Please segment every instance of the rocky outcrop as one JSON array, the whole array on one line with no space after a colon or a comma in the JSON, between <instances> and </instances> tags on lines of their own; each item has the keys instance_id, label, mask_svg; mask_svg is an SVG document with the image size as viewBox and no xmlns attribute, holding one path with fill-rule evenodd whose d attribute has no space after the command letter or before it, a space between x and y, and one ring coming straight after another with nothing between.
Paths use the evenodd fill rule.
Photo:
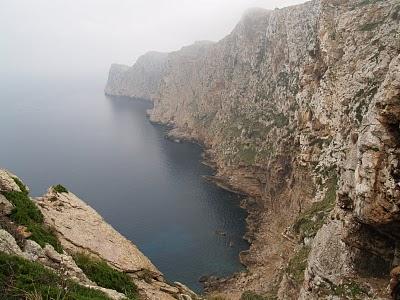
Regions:
<instances>
[{"instance_id":1,"label":"rocky outcrop","mask_svg":"<svg viewBox=\"0 0 400 300\"><path fill-rule=\"evenodd\" d=\"M32 240L24 239L17 242L15 237L10 232L17 235L13 228L19 228L10 221L6 219L9 214L10 216L12 204L0 193L0 201L2 198L3 209L0 215L0 252L21 257L30 261L39 262L56 273L61 275L91 289L99 290L106 294L110 299L117 300L127 299L125 295L114 290L101 287L92 282L76 264L73 258L67 252L58 253L51 245L47 244L42 248L39 244ZM4 169L0 169L0 184L1 188L0 192L21 192L21 188L16 182L16 180L20 181L17 176Z\"/></svg>"},{"instance_id":2,"label":"rocky outcrop","mask_svg":"<svg viewBox=\"0 0 400 300\"><path fill-rule=\"evenodd\" d=\"M60 241L64 249L71 252L82 252L87 251L105 260L118 269L122 271L131 273L145 269L158 275L162 275L145 255L141 253L134 244L124 237L108 224L104 220L96 211L70 192L66 193L58 193L51 188L44 196L37 199L37 203L44 216L44 219L47 224L56 230Z\"/></svg>"},{"instance_id":3,"label":"rocky outcrop","mask_svg":"<svg viewBox=\"0 0 400 300\"><path fill-rule=\"evenodd\" d=\"M246 12L232 33L217 43L196 44L171 53L162 68L159 83L151 88L154 107L150 114L151 120L174 125L173 135L202 142L206 147L206 156L217 168L217 181L251 196L244 204L250 212L247 238L252 243L249 251L242 253L241 259L248 267L249 272L211 283L208 289L223 292L230 299L238 299L244 290L287 298L319 299L333 295L344 298L388 297L387 287L391 267L398 264L399 220L399 109L400 3L396 0L361 0L341 1L314 0L297 6L273 10L254 9ZM117 94L139 98L142 94L124 94L120 89Z\"/></svg>"},{"instance_id":4,"label":"rocky outcrop","mask_svg":"<svg viewBox=\"0 0 400 300\"><path fill-rule=\"evenodd\" d=\"M16 178L16 176L7 170L3 169L0 169L0 192L21 191L19 186L17 184L13 178Z\"/></svg>"},{"instance_id":5,"label":"rocky outcrop","mask_svg":"<svg viewBox=\"0 0 400 300\"><path fill-rule=\"evenodd\" d=\"M197 295L187 288L183 288L179 283L173 284L166 283L161 272L154 266L146 256L141 253L135 245L124 237L113 228L92 208L85 203L71 192L58 193L51 187L44 196L36 199L38 206L43 214L45 222L54 229L64 249L69 253L86 253L92 256L102 259L115 268L130 275L140 291L142 295L143 299L156 300L170 300L175 299L180 296L192 299L197 299Z\"/></svg>"},{"instance_id":6,"label":"rocky outcrop","mask_svg":"<svg viewBox=\"0 0 400 300\"><path fill-rule=\"evenodd\" d=\"M99 286L88 278L75 262L73 255L84 253L106 262L115 269L128 274L137 287L140 295L140 299L151 300L202 299L181 283L167 283L158 269L152 264L148 258L139 251L135 245L120 234L107 223L99 214L71 192L57 192L55 188L51 187L45 195L34 200L28 198L19 198L19 201L32 201L33 206L25 204L18 209L32 209L36 206L40 209L44 222L42 230L49 227L53 231L64 249L58 252L48 243L42 246L33 240L28 239L31 235L27 227L16 224L10 217L14 207L1 192L6 196L14 192L21 194L27 192L27 187L13 174L5 170L0 169L0 237L0 252L21 257L30 261L37 262L43 265L66 278L70 279L85 287L101 291L111 299L119 300L126 299L125 295L119 292Z\"/></svg>"}]
</instances>

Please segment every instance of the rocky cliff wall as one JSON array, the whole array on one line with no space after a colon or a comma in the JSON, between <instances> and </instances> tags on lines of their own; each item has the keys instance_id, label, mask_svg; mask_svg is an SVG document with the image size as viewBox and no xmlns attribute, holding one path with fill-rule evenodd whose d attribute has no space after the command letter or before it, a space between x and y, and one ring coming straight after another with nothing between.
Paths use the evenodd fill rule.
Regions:
<instances>
[{"instance_id":1,"label":"rocky cliff wall","mask_svg":"<svg viewBox=\"0 0 400 300\"><path fill-rule=\"evenodd\" d=\"M399 263L397 257L400 191L399 180L399 109L400 2L396 0L314 0L301 5L271 11L259 9L248 10L230 35L215 44L195 44L168 55L156 87L152 87L154 107L150 114L151 120L175 125L172 134L201 141L205 144L207 157L216 163L218 181L252 196L243 203L250 212L248 238L252 243L250 250L241 254L242 261L248 266L249 272L211 283L209 289L222 291L230 299L238 298L244 290L285 298L319 299L333 295L343 298L388 297L387 286L391 268ZM126 87L109 80L108 84L121 95ZM142 97L141 93L125 95ZM126 81L128 87L135 82Z\"/></svg>"}]
</instances>

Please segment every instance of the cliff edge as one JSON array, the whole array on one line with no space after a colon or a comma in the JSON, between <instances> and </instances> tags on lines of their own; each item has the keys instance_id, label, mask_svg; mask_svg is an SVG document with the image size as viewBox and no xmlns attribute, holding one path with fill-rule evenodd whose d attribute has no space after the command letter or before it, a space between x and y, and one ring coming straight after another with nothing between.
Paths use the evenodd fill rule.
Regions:
<instances>
[{"instance_id":1,"label":"cliff edge","mask_svg":"<svg viewBox=\"0 0 400 300\"><path fill-rule=\"evenodd\" d=\"M31 297L35 299L63 297L61 299L93 299L104 300L109 299L120 300L124 299L165 300L179 299L183 300L200 299L196 294L179 282L167 283L162 274L138 248L114 229L93 209L76 196L60 185L50 188L44 196L36 199L29 198L28 189L17 176L4 169L0 169L0 275L0 294L8 299Z\"/></svg>"}]
</instances>

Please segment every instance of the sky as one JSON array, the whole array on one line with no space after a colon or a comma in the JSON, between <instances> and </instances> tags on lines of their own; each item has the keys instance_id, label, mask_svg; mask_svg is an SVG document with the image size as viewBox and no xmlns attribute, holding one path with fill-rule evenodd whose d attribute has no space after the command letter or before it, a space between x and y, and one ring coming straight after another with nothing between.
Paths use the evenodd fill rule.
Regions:
<instances>
[{"instance_id":1,"label":"sky","mask_svg":"<svg viewBox=\"0 0 400 300\"><path fill-rule=\"evenodd\" d=\"M261 7L271 9L306 2L302 0L78 0L0 0L0 77L12 78L22 76L39 77L56 77L89 76L96 74L107 74L110 64L114 62L132 65L139 56L150 50L165 51L172 51L199 40L208 40L217 41L227 35L234 27L245 10L252 7Z\"/></svg>"}]
</instances>

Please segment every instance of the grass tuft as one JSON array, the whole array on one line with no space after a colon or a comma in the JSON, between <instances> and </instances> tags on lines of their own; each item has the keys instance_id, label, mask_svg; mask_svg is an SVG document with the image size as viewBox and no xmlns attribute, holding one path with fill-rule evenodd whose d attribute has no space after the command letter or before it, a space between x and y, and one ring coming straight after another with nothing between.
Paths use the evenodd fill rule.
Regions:
<instances>
[{"instance_id":1,"label":"grass tuft","mask_svg":"<svg viewBox=\"0 0 400 300\"><path fill-rule=\"evenodd\" d=\"M266 298L254 292L249 291L245 291L241 296L240 300L266 300Z\"/></svg>"},{"instance_id":2,"label":"grass tuft","mask_svg":"<svg viewBox=\"0 0 400 300\"><path fill-rule=\"evenodd\" d=\"M291 259L286 270L286 271L297 284L300 285L304 280L304 272L307 266L307 261L309 254L310 250L310 246L303 246Z\"/></svg>"},{"instance_id":3,"label":"grass tuft","mask_svg":"<svg viewBox=\"0 0 400 300\"><path fill-rule=\"evenodd\" d=\"M68 193L68 191L65 187L60 184L56 184L58 185L53 186L53 189L58 193Z\"/></svg>"},{"instance_id":4,"label":"grass tuft","mask_svg":"<svg viewBox=\"0 0 400 300\"><path fill-rule=\"evenodd\" d=\"M0 252L0 291L1 299L52 299L75 300L110 300L105 294L99 291L83 287L69 280L64 279L42 265L36 262L32 262L25 259L3 253Z\"/></svg>"},{"instance_id":5,"label":"grass tuft","mask_svg":"<svg viewBox=\"0 0 400 300\"><path fill-rule=\"evenodd\" d=\"M44 219L41 212L32 200L28 197L28 192L23 183L16 178L14 178L15 182L20 186L21 192L14 191L8 192L3 192L3 194L14 206L10 216L10 219L17 224L25 226L32 234L29 238L35 241L42 247L44 247L46 243L52 245L57 252L62 253L62 248L60 243L51 229L43 223Z\"/></svg>"},{"instance_id":6,"label":"grass tuft","mask_svg":"<svg viewBox=\"0 0 400 300\"><path fill-rule=\"evenodd\" d=\"M325 196L323 200L319 202L313 203L311 207L307 210L302 213L297 219L293 226L294 232L299 235L300 239L304 239L306 237L311 237L315 236L317 232L322 226L325 222L326 218L331 210L334 208L336 198L337 182L337 176L336 174L326 181L327 189Z\"/></svg>"},{"instance_id":7,"label":"grass tuft","mask_svg":"<svg viewBox=\"0 0 400 300\"><path fill-rule=\"evenodd\" d=\"M131 278L126 274L118 271L109 266L106 262L99 259L94 258L82 253L74 255L74 259L76 263L83 271L89 279L93 281L100 286L107 288L112 289L125 294L129 299L138 299L137 287L133 282Z\"/></svg>"},{"instance_id":8,"label":"grass tuft","mask_svg":"<svg viewBox=\"0 0 400 300\"><path fill-rule=\"evenodd\" d=\"M13 177L14 182L17 184L21 191L22 192L27 195L28 193L28 191L26 187L21 181L19 178L15 177Z\"/></svg>"}]
</instances>

